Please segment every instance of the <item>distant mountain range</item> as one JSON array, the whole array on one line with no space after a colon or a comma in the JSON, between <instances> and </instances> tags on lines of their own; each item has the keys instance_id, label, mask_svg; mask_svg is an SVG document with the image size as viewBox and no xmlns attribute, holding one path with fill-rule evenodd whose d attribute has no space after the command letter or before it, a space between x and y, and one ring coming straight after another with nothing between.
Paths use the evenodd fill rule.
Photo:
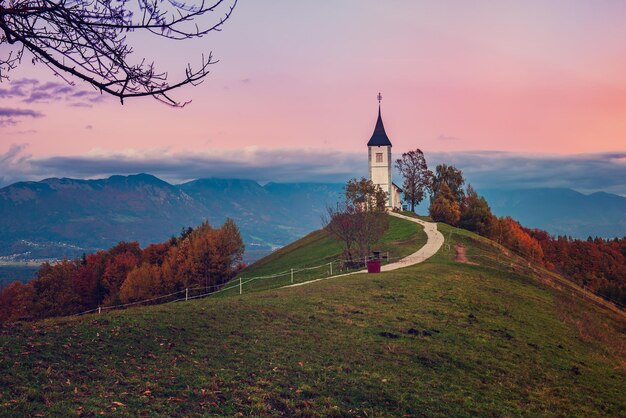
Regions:
<instances>
[{"instance_id":1,"label":"distant mountain range","mask_svg":"<svg viewBox=\"0 0 626 418\"><path fill-rule=\"evenodd\" d=\"M555 235L565 235L584 239L589 236L609 238L626 236L626 198L617 195L601 192L586 195L570 189L558 188L538 188L534 189L501 190L491 189L479 189L478 191L489 203L494 214L501 216L507 215L517 220L524 226L543 229Z\"/></svg>"},{"instance_id":2,"label":"distant mountain range","mask_svg":"<svg viewBox=\"0 0 626 418\"><path fill-rule=\"evenodd\" d=\"M222 179L202 179L175 186L147 173L128 176L114 176L102 180L48 179L37 182L20 182L0 189L0 259L23 260L79 256L83 253L110 247L120 241L139 241L142 245L166 240L173 235L178 235L183 227L197 225L206 219L213 225L219 225L228 217L233 218L239 226L246 245L247 259L255 259L322 226L321 218L326 206L337 201L342 191L342 184L317 184L313 183L279 184L270 183L263 186L252 180Z\"/></svg>"},{"instance_id":3,"label":"distant mountain range","mask_svg":"<svg viewBox=\"0 0 626 418\"><path fill-rule=\"evenodd\" d=\"M251 261L320 227L326 206L335 204L341 197L343 185L331 183L270 183L263 185L251 180L227 179L200 179L175 186L147 173L128 176L114 176L102 180L48 179L37 182L20 182L0 189L0 260L25 260L79 256L83 253L110 247L120 241L138 241L143 245L153 242L160 242L180 233L182 227L197 225L205 219L218 226L228 217L233 218L240 227L246 246L246 258ZM545 229L554 234L565 234L585 239L588 235L609 237L626 235L626 198L605 193L586 195L566 189L494 190L478 190L486 197L496 215L510 215L526 226Z\"/></svg>"}]
</instances>

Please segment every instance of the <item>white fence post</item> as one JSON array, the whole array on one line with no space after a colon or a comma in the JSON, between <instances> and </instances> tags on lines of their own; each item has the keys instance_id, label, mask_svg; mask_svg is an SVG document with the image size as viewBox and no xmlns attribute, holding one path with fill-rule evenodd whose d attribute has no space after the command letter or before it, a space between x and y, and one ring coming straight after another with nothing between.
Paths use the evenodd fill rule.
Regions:
<instances>
[{"instance_id":1,"label":"white fence post","mask_svg":"<svg viewBox=\"0 0 626 418\"><path fill-rule=\"evenodd\" d=\"M188 301L188 288L186 288L186 293L185 300Z\"/></svg>"},{"instance_id":2,"label":"white fence post","mask_svg":"<svg viewBox=\"0 0 626 418\"><path fill-rule=\"evenodd\" d=\"M101 312L101 308L99 305L98 310L99 315Z\"/></svg>"},{"instance_id":3,"label":"white fence post","mask_svg":"<svg viewBox=\"0 0 626 418\"><path fill-rule=\"evenodd\" d=\"M242 275L240 278L239 290L241 291L239 292L241 296L242 292Z\"/></svg>"},{"instance_id":4,"label":"white fence post","mask_svg":"<svg viewBox=\"0 0 626 418\"><path fill-rule=\"evenodd\" d=\"M294 270L295 269L291 268L291 282L293 285L294 281Z\"/></svg>"},{"instance_id":5,"label":"white fence post","mask_svg":"<svg viewBox=\"0 0 626 418\"><path fill-rule=\"evenodd\" d=\"M334 275L333 274L332 267L332 262L329 263L330 271L330 276Z\"/></svg>"}]
</instances>

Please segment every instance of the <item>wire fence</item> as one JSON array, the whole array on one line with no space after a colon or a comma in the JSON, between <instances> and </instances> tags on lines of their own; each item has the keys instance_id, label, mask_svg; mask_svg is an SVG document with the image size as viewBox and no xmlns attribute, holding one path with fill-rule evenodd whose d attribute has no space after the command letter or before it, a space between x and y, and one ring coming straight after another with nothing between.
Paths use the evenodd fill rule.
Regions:
<instances>
[{"instance_id":1,"label":"wire fence","mask_svg":"<svg viewBox=\"0 0 626 418\"><path fill-rule=\"evenodd\" d=\"M483 250L477 249L471 254L466 255L469 258L479 258L486 261L492 265L504 266L514 271L540 277L550 276L550 278L558 283L578 292L588 299L597 302L601 301L612 305L622 311L626 311L626 306L618 301L611 298L605 295L597 293L588 287L579 284L559 274L544 267L540 267L535 263L528 260L522 255L496 242L491 241L485 244L499 250L495 256L491 253ZM457 232L450 231L444 251L448 252L452 252L451 240L452 234ZM483 261L482 265L486 265ZM501 253L506 255L500 255Z\"/></svg>"},{"instance_id":2,"label":"wire fence","mask_svg":"<svg viewBox=\"0 0 626 418\"><path fill-rule=\"evenodd\" d=\"M374 257L365 257L361 260L353 260L338 258L321 264L296 267L273 274L249 277L241 276L223 284L197 287L190 287L174 292L145 299L121 304L103 306L77 313L71 316L79 316L96 313L101 314L105 312L137 306L166 304L192 300L211 296L231 290L236 293L243 294L245 289L252 290L258 290L250 283L274 279L270 287L278 287L288 284L301 283L312 280L332 277L362 270L367 268L367 263ZM411 257L391 257L387 254L379 258L383 262L389 263L395 260L406 259L411 259ZM323 259L316 262L324 261ZM276 279L284 279L278 281Z\"/></svg>"},{"instance_id":3,"label":"wire fence","mask_svg":"<svg viewBox=\"0 0 626 418\"><path fill-rule=\"evenodd\" d=\"M249 291L261 290L337 276L360 271L367 269L367 263L373 259L379 259L383 265L402 260L408 263L415 261L421 261L421 257L412 255L404 256L391 256L387 253L377 257L365 257L361 259L352 259L336 258L329 261L325 258L310 262L320 264L295 267L276 273L251 277L239 276L228 282L218 285L185 288L175 292L142 300L109 306L103 306L75 314L74 316L104 312L136 306L174 303L202 298L230 291L236 294L243 294L244 290ZM510 255L506 256L495 255L479 249L468 255L468 258L480 258L493 265L506 266L521 273L532 274L543 276L547 274L559 282L579 291L591 299L600 299L612 304L619 309L626 310L625 305L603 295L598 294L552 272L548 270L538 268L524 258L499 244L490 244L502 252L508 251ZM447 243L444 247L444 253L450 253L454 250L451 245L453 231L449 232Z\"/></svg>"}]
</instances>

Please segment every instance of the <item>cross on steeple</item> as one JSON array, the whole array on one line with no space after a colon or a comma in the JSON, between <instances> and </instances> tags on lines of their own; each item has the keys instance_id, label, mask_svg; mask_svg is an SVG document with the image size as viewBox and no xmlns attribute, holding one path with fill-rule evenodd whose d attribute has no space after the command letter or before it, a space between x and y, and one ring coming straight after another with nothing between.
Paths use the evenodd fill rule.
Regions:
<instances>
[{"instance_id":1,"label":"cross on steeple","mask_svg":"<svg viewBox=\"0 0 626 418\"><path fill-rule=\"evenodd\" d=\"M379 106L382 100L382 96L380 92L379 92L377 96L378 102L379 100Z\"/></svg>"}]
</instances>

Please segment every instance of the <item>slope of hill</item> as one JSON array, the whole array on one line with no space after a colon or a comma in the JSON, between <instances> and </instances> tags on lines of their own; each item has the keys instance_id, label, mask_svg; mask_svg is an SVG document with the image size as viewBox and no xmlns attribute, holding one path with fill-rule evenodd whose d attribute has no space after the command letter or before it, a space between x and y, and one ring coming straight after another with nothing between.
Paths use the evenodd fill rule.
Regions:
<instances>
[{"instance_id":1,"label":"slope of hill","mask_svg":"<svg viewBox=\"0 0 626 418\"><path fill-rule=\"evenodd\" d=\"M332 262L334 274L340 273L341 269L345 269L345 263L340 262L343 250L342 244L327 231L322 229L315 231L259 260L242 271L238 276L245 278L245 291L256 290L264 290L283 286L291 283L291 274L284 274L294 268L293 283L300 283L308 280L330 275L330 268L326 265ZM427 237L421 225L394 217L389 217L389 228L373 248L392 260L404 257L418 250L426 241ZM221 295L229 296L238 292L238 287L221 293ZM360 262L355 265L355 269L362 269L366 266ZM284 275L275 278L267 277L280 273ZM254 281L258 276L263 278ZM238 277L232 283L237 283Z\"/></svg>"},{"instance_id":2,"label":"slope of hill","mask_svg":"<svg viewBox=\"0 0 626 418\"><path fill-rule=\"evenodd\" d=\"M543 229L555 235L566 235L584 239L589 236L609 238L626 236L626 197L600 192L587 195L568 189L537 189L502 190L494 189L482 189L478 192L483 195L489 203L494 213L499 216L511 216L527 227Z\"/></svg>"},{"instance_id":3,"label":"slope of hill","mask_svg":"<svg viewBox=\"0 0 626 418\"><path fill-rule=\"evenodd\" d=\"M515 257L500 251L498 246L473 234L439 225L449 244L425 263L388 273L342 277L298 287L246 293L241 296L216 298L27 324L6 325L0 329L0 411L3 415L67 414L172 415L230 415L381 416L388 415L481 416L620 416L626 408L624 387L626 360L626 322L623 316ZM469 263L459 263L454 260L454 244L465 245Z\"/></svg>"}]
</instances>

